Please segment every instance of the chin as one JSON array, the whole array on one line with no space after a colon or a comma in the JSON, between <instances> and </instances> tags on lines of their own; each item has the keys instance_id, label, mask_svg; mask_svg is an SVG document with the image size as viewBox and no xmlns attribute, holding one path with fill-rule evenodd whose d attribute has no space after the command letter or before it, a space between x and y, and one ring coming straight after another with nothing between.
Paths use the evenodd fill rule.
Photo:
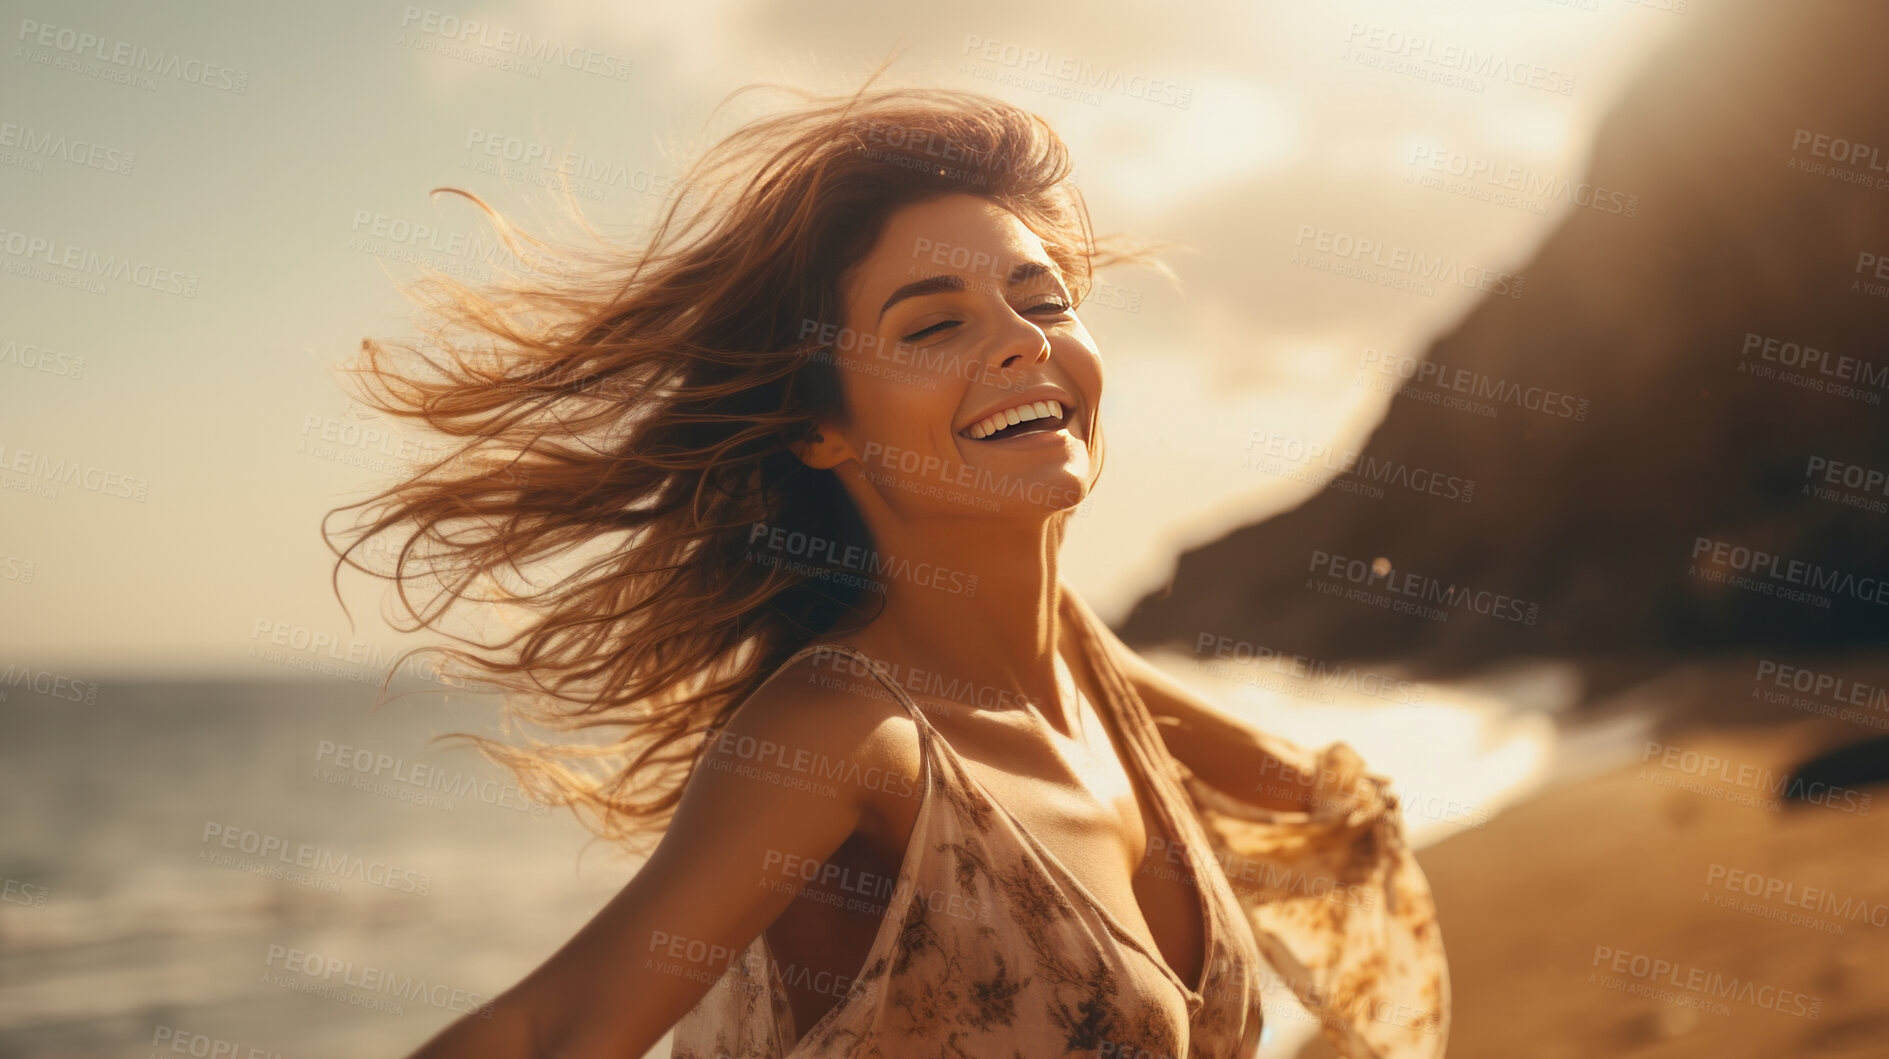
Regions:
<instances>
[{"instance_id":1,"label":"chin","mask_svg":"<svg viewBox=\"0 0 1889 1059\"><path fill-rule=\"evenodd\" d=\"M1091 485L1086 460L1048 473L1020 475L1004 494L997 498L998 512L1045 516L1076 508L1089 494Z\"/></svg>"}]
</instances>

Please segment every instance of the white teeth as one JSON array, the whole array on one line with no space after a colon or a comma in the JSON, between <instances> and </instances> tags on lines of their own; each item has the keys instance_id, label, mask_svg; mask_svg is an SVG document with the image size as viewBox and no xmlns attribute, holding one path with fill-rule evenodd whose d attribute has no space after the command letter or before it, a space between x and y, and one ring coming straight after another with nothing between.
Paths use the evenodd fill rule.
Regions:
<instances>
[{"instance_id":1,"label":"white teeth","mask_svg":"<svg viewBox=\"0 0 1889 1059\"><path fill-rule=\"evenodd\" d=\"M1056 400L1044 400L1022 405L993 414L967 428L966 433L974 439L983 439L1008 426L1040 418L1055 418L1064 415L1063 406Z\"/></svg>"}]
</instances>

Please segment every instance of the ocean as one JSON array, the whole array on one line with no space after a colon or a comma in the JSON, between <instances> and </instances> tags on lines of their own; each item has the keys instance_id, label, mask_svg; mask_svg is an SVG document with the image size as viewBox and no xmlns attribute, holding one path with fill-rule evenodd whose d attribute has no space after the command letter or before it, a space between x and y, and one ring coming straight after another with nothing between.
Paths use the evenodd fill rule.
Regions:
<instances>
[{"instance_id":1,"label":"ocean","mask_svg":"<svg viewBox=\"0 0 1889 1059\"><path fill-rule=\"evenodd\" d=\"M430 736L456 730L486 731L497 713L489 696L420 694L373 711L374 688L336 681L101 684L92 705L14 687L0 709L0 1055L22 1059L89 1056L199 1055L303 1057L406 1054L463 1012L512 984L547 957L627 881L636 865L590 837L568 812L531 806L506 773L471 750L428 745Z\"/></svg>"},{"instance_id":2,"label":"ocean","mask_svg":"<svg viewBox=\"0 0 1889 1059\"><path fill-rule=\"evenodd\" d=\"M176 1055L305 1057L406 1054L462 1013L511 985L550 955L632 876L637 863L591 837L568 813L530 804L505 772L470 749L428 744L439 733L493 730L495 699L413 682L421 691L373 711L374 689L354 679L274 681L102 683L91 703L12 686L0 704L0 1056L26 1059ZM1342 737L1405 791L1407 831L1418 848L1475 825L1540 785L1556 755L1553 721L1580 693L1567 667L1534 666L1497 685L1333 687L1272 672L1211 669L1157 652L1150 660L1270 732L1311 746ZM1269 1012L1262 1059L1289 1059L1315 1034L1300 1011ZM648 1054L667 1057L667 1037Z\"/></svg>"}]
</instances>

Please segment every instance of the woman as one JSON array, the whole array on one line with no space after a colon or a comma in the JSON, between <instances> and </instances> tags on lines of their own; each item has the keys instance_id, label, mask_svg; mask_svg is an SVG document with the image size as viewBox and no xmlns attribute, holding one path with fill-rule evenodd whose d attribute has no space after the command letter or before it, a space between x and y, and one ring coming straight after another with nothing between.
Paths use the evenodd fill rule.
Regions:
<instances>
[{"instance_id":1,"label":"woman","mask_svg":"<svg viewBox=\"0 0 1889 1059\"><path fill-rule=\"evenodd\" d=\"M438 320L411 367L366 342L366 401L465 440L452 456L380 495L364 536L413 526L396 582L436 578L448 598L502 605L517 634L449 653L513 696L521 720L607 740L476 741L548 800L571 806L601 835L632 845L661 834L644 867L565 947L489 1006L443 1030L417 1056L640 1056L674 1026L676 1056L1252 1056L1263 994L1289 987L1347 1055L1441 1055L1447 1023L1447 980L1426 886L1401 841L1393 798L1341 743L1315 756L1258 732L1200 700L1128 651L1059 578L1063 531L1101 472L1103 360L1076 312L1097 265L1147 254L1105 250L1091 235L1063 144L1040 119L979 93L865 89L744 125L687 172L647 246L624 258L605 250L551 265L548 245L503 232L553 280L480 292L436 280ZM525 577L522 563L564 560L550 584Z\"/></svg>"}]
</instances>

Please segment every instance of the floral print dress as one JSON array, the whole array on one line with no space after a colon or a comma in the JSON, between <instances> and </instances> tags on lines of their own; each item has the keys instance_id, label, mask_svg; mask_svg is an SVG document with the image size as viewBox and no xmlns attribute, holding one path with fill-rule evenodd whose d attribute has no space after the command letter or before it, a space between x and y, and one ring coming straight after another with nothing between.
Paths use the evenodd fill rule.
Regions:
<instances>
[{"instance_id":1,"label":"floral print dress","mask_svg":"<svg viewBox=\"0 0 1889 1059\"><path fill-rule=\"evenodd\" d=\"M922 798L911 838L863 966L840 1001L803 1034L797 1026L763 931L673 1029L673 1059L1034 1059L1074 1055L1113 1059L1249 1059L1257 1053L1265 993L1289 987L1347 1058L1442 1056L1449 992L1427 887L1401 842L1392 796L1370 782L1344 743L1315 756L1270 739L1268 748L1299 767L1356 766L1321 771L1329 796L1309 814L1260 810L1203 785L1167 753L1146 707L1103 652L1085 605L1065 603L1129 751L1122 764L1139 775L1199 897L1204 930L1201 981L1188 983L1127 929L978 782L908 694L866 655L846 645L807 645L775 672L818 650L848 653L887 688L915 720L924 764Z\"/></svg>"}]
</instances>

